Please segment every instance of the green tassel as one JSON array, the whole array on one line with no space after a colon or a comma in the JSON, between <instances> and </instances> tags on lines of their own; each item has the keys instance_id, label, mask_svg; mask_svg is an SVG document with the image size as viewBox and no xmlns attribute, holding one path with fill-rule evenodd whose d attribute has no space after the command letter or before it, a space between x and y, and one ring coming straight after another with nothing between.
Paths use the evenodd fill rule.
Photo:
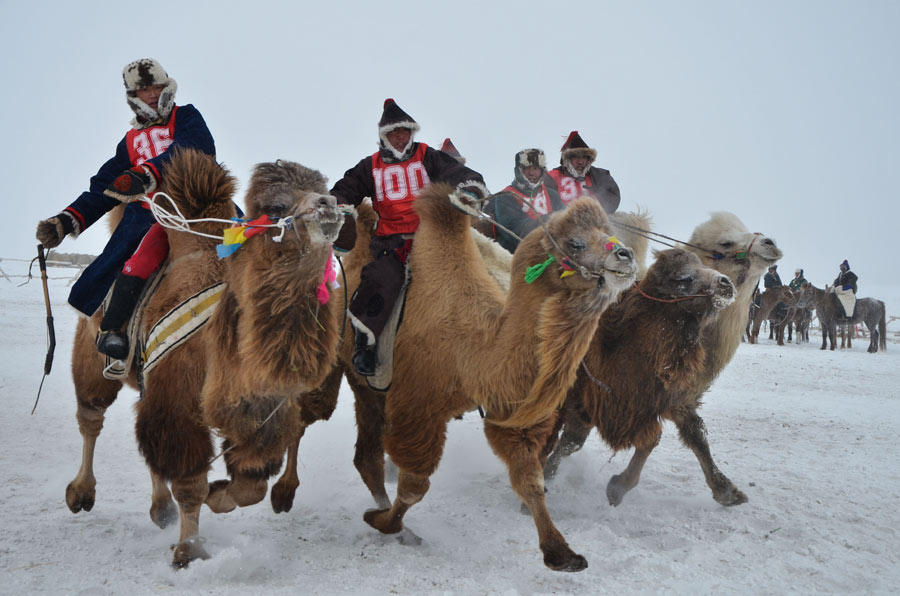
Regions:
<instances>
[{"instance_id":1,"label":"green tassel","mask_svg":"<svg viewBox=\"0 0 900 596\"><path fill-rule=\"evenodd\" d=\"M525 278L526 283L531 283L540 277L549 265L553 263L555 259L553 255L548 253L549 258L545 261L531 266L526 269Z\"/></svg>"}]
</instances>

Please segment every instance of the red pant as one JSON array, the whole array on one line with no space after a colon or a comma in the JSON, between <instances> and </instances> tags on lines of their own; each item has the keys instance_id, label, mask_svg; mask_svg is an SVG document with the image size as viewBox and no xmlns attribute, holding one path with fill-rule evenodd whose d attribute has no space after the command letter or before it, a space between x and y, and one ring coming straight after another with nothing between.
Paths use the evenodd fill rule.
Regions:
<instances>
[{"instance_id":1,"label":"red pant","mask_svg":"<svg viewBox=\"0 0 900 596\"><path fill-rule=\"evenodd\" d=\"M168 239L164 228L158 223L154 223L145 235L140 244L131 257L125 264L122 271L124 274L145 280L158 269L167 256L169 251Z\"/></svg>"}]
</instances>

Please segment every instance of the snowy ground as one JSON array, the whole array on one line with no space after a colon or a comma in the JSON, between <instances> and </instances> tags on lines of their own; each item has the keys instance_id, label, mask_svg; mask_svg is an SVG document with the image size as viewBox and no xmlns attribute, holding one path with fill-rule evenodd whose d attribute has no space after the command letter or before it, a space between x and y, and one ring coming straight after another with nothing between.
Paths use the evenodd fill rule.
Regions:
<instances>
[{"instance_id":1,"label":"snowy ground","mask_svg":"<svg viewBox=\"0 0 900 596\"><path fill-rule=\"evenodd\" d=\"M630 453L614 455L593 435L583 450L564 463L547 499L555 521L573 548L587 558L590 568L578 574L554 573L543 566L532 521L522 514L503 467L486 444L477 414L451 424L446 454L426 498L407 515L408 526L425 540L419 547L405 546L368 528L361 516L373 503L351 464L355 433L350 392L345 388L333 420L313 426L301 443L301 486L292 512L276 516L266 502L218 517L204 508L200 526L212 558L177 572L169 566L178 528L159 529L148 519L150 480L134 441L131 408L137 394L124 390L109 411L96 454L97 502L92 511L72 515L64 503L64 489L78 469L81 446L69 369L75 313L65 305L66 280L50 282L58 340L55 362L35 414L29 415L41 376L46 348L43 298L39 279L20 288L0 278L0 325L7 340L0 344L0 388L8 409L0 425L0 594L499 594L692 593L697 594L896 593L900 584L900 390L900 320L889 324L888 352L869 355L862 339L850 351L820 352L818 335L805 345L745 344L708 394L703 409L713 455L723 471L749 496L749 503L729 509L714 503L694 457L680 444L671 424L647 465L641 483L617 509L607 505L604 490L609 477L626 466ZM865 294L886 300L889 314L900 314L900 286ZM218 464L211 478L225 475Z\"/></svg>"}]
</instances>

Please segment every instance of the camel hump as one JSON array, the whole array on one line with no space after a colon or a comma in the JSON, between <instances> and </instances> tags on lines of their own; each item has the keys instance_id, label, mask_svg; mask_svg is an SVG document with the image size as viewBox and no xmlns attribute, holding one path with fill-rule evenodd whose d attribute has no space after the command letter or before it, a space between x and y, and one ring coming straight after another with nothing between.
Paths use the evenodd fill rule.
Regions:
<instances>
[{"instance_id":1,"label":"camel hump","mask_svg":"<svg viewBox=\"0 0 900 596\"><path fill-rule=\"evenodd\" d=\"M221 212L225 205L229 210L237 185L236 179L210 155L191 148L174 148L172 152L172 156L165 169L161 191L170 196L186 218L212 217Z\"/></svg>"},{"instance_id":2,"label":"camel hump","mask_svg":"<svg viewBox=\"0 0 900 596\"><path fill-rule=\"evenodd\" d=\"M470 217L453 206L449 198L450 193L453 192L453 187L443 183L434 183L425 187L420 195L413 203L413 207L421 223L433 223L437 228L450 232L459 232L469 227Z\"/></svg>"},{"instance_id":3,"label":"camel hump","mask_svg":"<svg viewBox=\"0 0 900 596\"><path fill-rule=\"evenodd\" d=\"M282 210L285 216L298 199L298 193L314 193L328 195L327 178L319 171L295 162L284 160L256 164L252 174L245 201L249 217L257 217L263 213L276 214Z\"/></svg>"}]
</instances>

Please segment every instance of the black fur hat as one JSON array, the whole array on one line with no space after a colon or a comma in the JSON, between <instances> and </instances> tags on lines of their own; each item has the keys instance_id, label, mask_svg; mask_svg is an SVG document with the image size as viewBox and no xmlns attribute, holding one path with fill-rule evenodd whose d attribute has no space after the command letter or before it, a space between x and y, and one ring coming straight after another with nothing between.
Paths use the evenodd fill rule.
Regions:
<instances>
[{"instance_id":1,"label":"black fur hat","mask_svg":"<svg viewBox=\"0 0 900 596\"><path fill-rule=\"evenodd\" d=\"M167 120L174 106L174 98L177 87L176 81L170 77L159 63L155 59L146 58L134 61L125 66L122 74L126 92L126 101L136 116L132 123L135 128L145 128L154 124ZM157 110L153 109L137 97L137 91L153 85L165 86L160 95Z\"/></svg>"},{"instance_id":2,"label":"black fur hat","mask_svg":"<svg viewBox=\"0 0 900 596\"><path fill-rule=\"evenodd\" d=\"M546 160L544 152L541 149L535 148L520 150L515 157L515 176L514 185L525 191L530 191L540 186L543 182L543 174L546 173ZM539 167L542 171L542 175L535 184L531 182L525 177L523 170L527 167Z\"/></svg>"},{"instance_id":3,"label":"black fur hat","mask_svg":"<svg viewBox=\"0 0 900 596\"><path fill-rule=\"evenodd\" d=\"M579 179L584 177L596 158L597 153L595 149L590 148L580 136L578 131L572 131L561 148L561 155L560 164L567 170L569 174ZM571 164L571 158L577 155L582 155L588 158L589 162L582 171L577 171Z\"/></svg>"},{"instance_id":4,"label":"black fur hat","mask_svg":"<svg viewBox=\"0 0 900 596\"><path fill-rule=\"evenodd\" d=\"M414 141L415 134L420 128L418 124L412 117L399 107L392 98L387 98L384 103L383 113L378 124L380 147L384 150L388 151L397 161L403 161L409 157ZM398 151L391 146L387 139L387 133L399 128L408 128L411 132L410 139L407 145L402 151Z\"/></svg>"}]
</instances>

